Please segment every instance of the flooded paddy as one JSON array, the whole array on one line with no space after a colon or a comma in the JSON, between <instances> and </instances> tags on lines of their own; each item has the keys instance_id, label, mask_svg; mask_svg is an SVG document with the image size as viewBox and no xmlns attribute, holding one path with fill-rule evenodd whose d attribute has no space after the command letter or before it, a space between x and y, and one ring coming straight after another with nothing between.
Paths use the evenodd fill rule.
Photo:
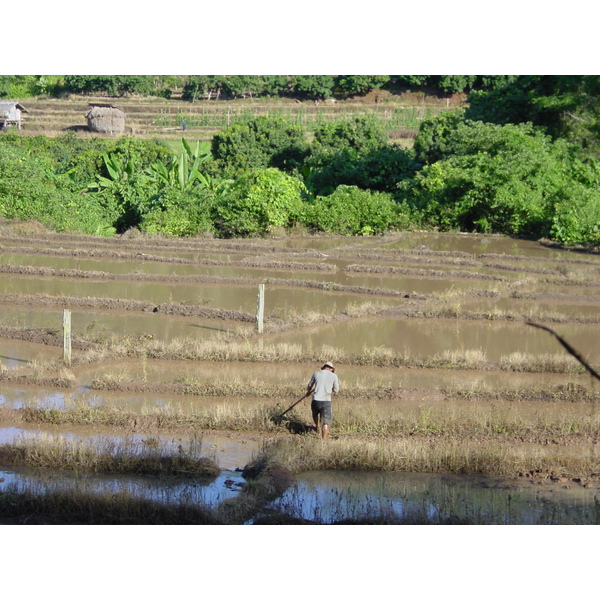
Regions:
<instances>
[{"instance_id":1,"label":"flooded paddy","mask_svg":"<svg viewBox=\"0 0 600 600\"><path fill-rule=\"evenodd\" d=\"M253 332L254 323L239 321L229 321L225 319L205 319L194 317L187 318L174 315L167 319L162 315L149 312L134 313L121 311L94 311L72 310L72 332L76 335L111 333L129 335L148 334L164 341L184 337L202 338L237 332ZM55 310L47 309L46 310L11 306L2 306L2 325L19 328L28 327L60 331L62 328L63 313ZM2 346L3 340L0 340L0 350ZM38 352L46 351L42 348Z\"/></svg>"},{"instance_id":2,"label":"flooded paddy","mask_svg":"<svg viewBox=\"0 0 600 600\"><path fill-rule=\"evenodd\" d=\"M476 321L466 321L458 319L405 319L401 318L387 319L363 319L353 323L337 323L308 329L301 334L286 332L272 336L275 341L301 344L304 349L317 348L327 344L343 346L349 353L358 354L373 348L389 348L400 354L409 354L415 356L431 356L445 352L462 351L480 351L487 361L499 362L502 358L518 352L534 355L542 355L560 350L549 343L548 334L527 326L523 322L511 323ZM600 363L600 350L596 344L600 331L600 324L560 324L555 328L576 346L582 349L592 362Z\"/></svg>"},{"instance_id":3,"label":"flooded paddy","mask_svg":"<svg viewBox=\"0 0 600 600\"><path fill-rule=\"evenodd\" d=\"M423 473L322 472L299 473L296 485L269 506L268 510L280 510L298 519L313 520L318 517L319 522L327 524L346 521L367 522L402 520L440 524L456 522L499 525L508 524L528 525L561 523L567 525L583 525L598 524L596 500L600 491L600 486L589 488L565 485L560 486L471 475L446 475Z\"/></svg>"},{"instance_id":4,"label":"flooded paddy","mask_svg":"<svg viewBox=\"0 0 600 600\"><path fill-rule=\"evenodd\" d=\"M10 485L48 493L51 488L99 494L116 490L161 502L206 505L214 509L238 498L247 482L239 471L259 455L265 445L286 437L319 443L310 429L309 401L302 402L279 427L268 420L299 399L312 372L325 360L334 360L341 383L328 449L334 456L339 445L354 442L357 451L373 441L421 443L444 454L444 444L481 444L480 457L441 472L438 458L418 462L420 471L387 472L387 466L365 470L328 457L334 467L294 470L294 483L245 519L248 524L278 512L308 522L380 519L431 522L576 524L596 522L594 500L600 475L597 403L598 386L547 332L525 325L527 319L550 326L593 365L599 365L600 257L497 236L407 233L377 238L283 238L268 240L205 240L99 239L56 235L30 240L0 237L0 322L6 330L0 340L1 411L15 420L0 422L0 445L37 435L94 440L120 438L139 444L151 438L168 454L190 437L201 436L207 455L216 459L223 473L210 481L167 481L134 475L80 474L0 466L0 493ZM72 312L72 334L89 345L74 350L74 365L61 365L62 312L68 306ZM474 473L486 468L484 453L519 451L515 459L504 459L506 477ZM256 333L257 287L267 280L265 299L266 334ZM71 411L99 421L68 423L57 416ZM17 339L7 328L52 333ZM101 424L101 415L126 415L109 426ZM178 304L190 312L168 312ZM75 303L90 299L88 308Z\"/></svg>"}]
</instances>

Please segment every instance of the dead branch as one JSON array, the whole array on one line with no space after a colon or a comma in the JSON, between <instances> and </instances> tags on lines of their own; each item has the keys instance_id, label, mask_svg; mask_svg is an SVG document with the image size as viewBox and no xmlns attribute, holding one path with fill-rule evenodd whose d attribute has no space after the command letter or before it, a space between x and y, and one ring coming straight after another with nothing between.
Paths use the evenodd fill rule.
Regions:
<instances>
[{"instance_id":1,"label":"dead branch","mask_svg":"<svg viewBox=\"0 0 600 600\"><path fill-rule=\"evenodd\" d=\"M600 380L600 376L579 353L579 352L575 349L559 335L550 328L542 325L530 322L528 322L525 324L542 329L548 332L554 336L565 349L570 354L583 365L590 374L596 379Z\"/></svg>"}]
</instances>

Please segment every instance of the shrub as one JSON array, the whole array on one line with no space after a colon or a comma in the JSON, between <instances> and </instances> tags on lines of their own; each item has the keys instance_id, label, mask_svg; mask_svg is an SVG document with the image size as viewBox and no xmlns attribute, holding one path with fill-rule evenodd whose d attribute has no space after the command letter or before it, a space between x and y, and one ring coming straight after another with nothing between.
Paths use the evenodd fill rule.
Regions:
<instances>
[{"instance_id":1,"label":"shrub","mask_svg":"<svg viewBox=\"0 0 600 600\"><path fill-rule=\"evenodd\" d=\"M571 151L565 143L552 141L528 124L502 126L478 122L466 121L445 132L443 142L437 145L437 150L443 158L424 167L406 187L409 203L423 214L430 224L445 229L459 229L468 231L495 232L513 235L549 235L555 203L568 195L569 182L574 182Z\"/></svg>"},{"instance_id":2,"label":"shrub","mask_svg":"<svg viewBox=\"0 0 600 600\"><path fill-rule=\"evenodd\" d=\"M346 235L371 235L382 234L399 226L403 218L399 208L390 194L363 190L353 186L340 185L331 195L317 198L315 202L306 208L302 224L313 230Z\"/></svg>"},{"instance_id":3,"label":"shrub","mask_svg":"<svg viewBox=\"0 0 600 600\"><path fill-rule=\"evenodd\" d=\"M161 233L168 236L185 237L195 236L207 232L212 232L213 228L210 213L213 198L211 193L207 191L201 195L172 188L168 188L161 196L161 206L155 208L143 215L139 226L142 231L155 234Z\"/></svg>"},{"instance_id":4,"label":"shrub","mask_svg":"<svg viewBox=\"0 0 600 600\"><path fill-rule=\"evenodd\" d=\"M252 170L242 175L218 201L213 209L213 219L216 230L221 237L240 237L263 236L268 234L278 227L291 227L299 220L303 206L301 197L306 191L305 187L298 179L273 168Z\"/></svg>"},{"instance_id":5,"label":"shrub","mask_svg":"<svg viewBox=\"0 0 600 600\"><path fill-rule=\"evenodd\" d=\"M309 167L307 171L307 186L314 195L328 195L340 185L355 186L366 189L394 194L398 193L398 184L408 178L412 178L420 166L414 161L412 151L386 145L386 146L359 154L344 151L333 154L328 160L319 161L319 165Z\"/></svg>"},{"instance_id":6,"label":"shrub","mask_svg":"<svg viewBox=\"0 0 600 600\"><path fill-rule=\"evenodd\" d=\"M555 207L555 212L552 223L551 234L559 242L567 244L578 244L600 246L600 195L596 189L591 189L579 184L575 184L567 198L557 203Z\"/></svg>"},{"instance_id":7,"label":"shrub","mask_svg":"<svg viewBox=\"0 0 600 600\"><path fill-rule=\"evenodd\" d=\"M359 116L352 119L327 123L317 128L314 134L313 153L339 152L345 150L360 152L365 152L383 147L387 144L388 138L381 126L372 116Z\"/></svg>"},{"instance_id":8,"label":"shrub","mask_svg":"<svg viewBox=\"0 0 600 600\"><path fill-rule=\"evenodd\" d=\"M100 205L90 196L75 193L70 190L70 181L65 176L55 175L50 169L51 163L44 160L33 158L23 149L0 145L0 215L7 219L36 220L55 230L79 232L90 234L112 234L111 224Z\"/></svg>"}]
</instances>

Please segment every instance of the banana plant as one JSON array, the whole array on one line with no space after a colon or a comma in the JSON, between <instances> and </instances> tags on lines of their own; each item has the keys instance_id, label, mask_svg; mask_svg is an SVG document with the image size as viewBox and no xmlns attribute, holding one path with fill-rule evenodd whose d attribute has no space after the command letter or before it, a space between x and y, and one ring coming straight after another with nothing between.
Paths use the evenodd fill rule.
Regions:
<instances>
[{"instance_id":1,"label":"banana plant","mask_svg":"<svg viewBox=\"0 0 600 600\"><path fill-rule=\"evenodd\" d=\"M146 170L147 174L158 182L162 190L169 187L174 187L182 191L191 192L202 189L208 189L217 193L221 193L233 182L228 180L218 180L213 178L208 174L203 174L200 170L200 165L209 160L209 155L200 153L200 145L199 141L194 149L183 137L182 141L183 151L166 164L160 160L154 163Z\"/></svg>"},{"instance_id":2,"label":"banana plant","mask_svg":"<svg viewBox=\"0 0 600 600\"><path fill-rule=\"evenodd\" d=\"M135 171L135 166L131 158L126 162L120 161L115 155L103 153L102 156L108 177L96 173L96 180L88 185L89 191L100 191L104 189L113 189L131 183L134 177Z\"/></svg>"}]
</instances>

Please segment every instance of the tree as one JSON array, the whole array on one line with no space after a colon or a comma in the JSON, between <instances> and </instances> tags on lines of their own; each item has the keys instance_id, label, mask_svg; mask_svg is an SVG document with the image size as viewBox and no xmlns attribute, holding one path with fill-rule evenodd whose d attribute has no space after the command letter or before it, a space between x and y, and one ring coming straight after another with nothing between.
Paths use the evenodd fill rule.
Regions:
<instances>
[{"instance_id":1,"label":"tree","mask_svg":"<svg viewBox=\"0 0 600 600\"><path fill-rule=\"evenodd\" d=\"M431 224L446 230L455 228L465 231L496 232L513 235L536 236L549 235L556 203L574 195L576 180L585 180L585 175L573 171L573 153L569 145L561 141L555 142L529 124L503 126L467 120L446 133L440 160L426 165L411 182L404 184L409 204L421 212Z\"/></svg>"},{"instance_id":2,"label":"tree","mask_svg":"<svg viewBox=\"0 0 600 600\"><path fill-rule=\"evenodd\" d=\"M317 128L314 133L313 152L326 153L346 150L362 152L380 148L387 144L387 136L379 123L369 116L360 116L350 119L327 123Z\"/></svg>"},{"instance_id":3,"label":"tree","mask_svg":"<svg viewBox=\"0 0 600 600\"><path fill-rule=\"evenodd\" d=\"M351 95L363 95L373 90L380 88L390 81L390 75L341 75L336 80L336 85L344 94Z\"/></svg>"},{"instance_id":4,"label":"tree","mask_svg":"<svg viewBox=\"0 0 600 600\"><path fill-rule=\"evenodd\" d=\"M469 96L469 108L466 113L466 118L500 124L530 122L541 128L555 139L564 138L580 146L580 157L600 155L600 76L520 76L493 90L472 92Z\"/></svg>"},{"instance_id":5,"label":"tree","mask_svg":"<svg viewBox=\"0 0 600 600\"><path fill-rule=\"evenodd\" d=\"M297 75L292 78L294 92L300 96L305 96L309 98L317 100L332 97L335 84L335 80L333 76L329 75Z\"/></svg>"},{"instance_id":6,"label":"tree","mask_svg":"<svg viewBox=\"0 0 600 600\"><path fill-rule=\"evenodd\" d=\"M379 124L370 117L357 117L353 119L324 124L315 131L310 154L305 161L305 165L309 171L307 178L307 186L316 195L326 195L342 184L390 191L396 182L404 178L411 169L412 161L406 151L388 146L387 136Z\"/></svg>"},{"instance_id":7,"label":"tree","mask_svg":"<svg viewBox=\"0 0 600 600\"><path fill-rule=\"evenodd\" d=\"M425 164L431 164L445 157L449 154L447 138L460 124L464 122L464 109L456 109L452 111L445 111L440 113L434 117L422 121L419 128L419 132L415 139L414 143L415 161Z\"/></svg>"},{"instance_id":8,"label":"tree","mask_svg":"<svg viewBox=\"0 0 600 600\"><path fill-rule=\"evenodd\" d=\"M225 130L218 133L213 137L211 148L214 159L219 162L224 172L264 167L272 167L288 170L294 169L303 161L307 146L302 129L279 117L260 116L245 123L237 123Z\"/></svg>"}]
</instances>

